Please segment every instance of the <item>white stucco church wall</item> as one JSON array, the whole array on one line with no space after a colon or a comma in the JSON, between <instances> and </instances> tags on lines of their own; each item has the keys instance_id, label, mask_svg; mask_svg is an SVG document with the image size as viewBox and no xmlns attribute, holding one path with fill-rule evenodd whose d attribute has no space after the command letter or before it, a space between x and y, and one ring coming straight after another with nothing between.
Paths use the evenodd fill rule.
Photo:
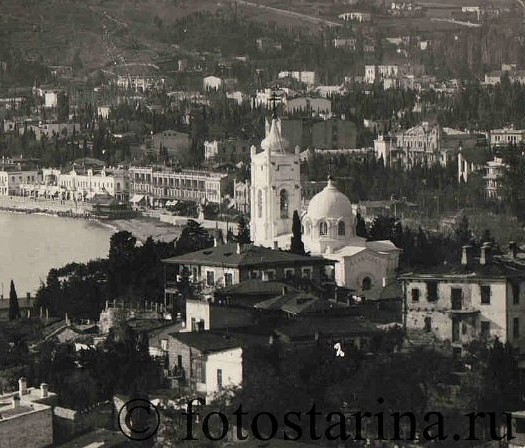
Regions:
<instances>
[{"instance_id":1,"label":"white stucco church wall","mask_svg":"<svg viewBox=\"0 0 525 448\"><path fill-rule=\"evenodd\" d=\"M338 285L356 290L358 292L382 285L383 281L393 280L398 264L400 250L390 241L380 241L368 242L355 234L355 217L350 200L338 189L330 177L327 186L310 200L307 211L301 214L301 195L299 151L289 152L289 144L281 135L281 121L274 115L272 122L266 128L266 136L261 145L261 153L253 146L251 152L251 214L250 231L254 244L272 248L288 249L290 245L293 213L296 209L301 217L303 235L302 236L306 251L336 261L335 278Z\"/></svg>"}]
</instances>

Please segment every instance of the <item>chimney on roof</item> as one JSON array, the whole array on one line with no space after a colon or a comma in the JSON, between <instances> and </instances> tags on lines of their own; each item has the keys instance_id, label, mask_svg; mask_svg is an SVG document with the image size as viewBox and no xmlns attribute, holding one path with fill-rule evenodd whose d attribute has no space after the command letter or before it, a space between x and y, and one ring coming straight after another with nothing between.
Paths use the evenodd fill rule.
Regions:
<instances>
[{"instance_id":1,"label":"chimney on roof","mask_svg":"<svg viewBox=\"0 0 525 448\"><path fill-rule=\"evenodd\" d=\"M25 377L21 377L18 381L19 389L19 393L20 397L27 394L27 380Z\"/></svg>"},{"instance_id":2,"label":"chimney on roof","mask_svg":"<svg viewBox=\"0 0 525 448\"><path fill-rule=\"evenodd\" d=\"M472 253L471 255L472 248L473 247L469 245L465 245L462 249L462 253L461 264L465 266L470 265L472 261L471 259Z\"/></svg>"},{"instance_id":3,"label":"chimney on roof","mask_svg":"<svg viewBox=\"0 0 525 448\"><path fill-rule=\"evenodd\" d=\"M11 401L12 405L12 409L19 409L20 407L20 398L18 394L16 394L12 397Z\"/></svg>"},{"instance_id":4,"label":"chimney on roof","mask_svg":"<svg viewBox=\"0 0 525 448\"><path fill-rule=\"evenodd\" d=\"M40 388L40 392L41 398L47 398L48 396L48 384L44 383L41 383Z\"/></svg>"},{"instance_id":5,"label":"chimney on roof","mask_svg":"<svg viewBox=\"0 0 525 448\"><path fill-rule=\"evenodd\" d=\"M480 265L487 265L491 264L492 260L492 247L491 243L487 242L485 242L482 246L481 248Z\"/></svg>"},{"instance_id":6,"label":"chimney on roof","mask_svg":"<svg viewBox=\"0 0 525 448\"><path fill-rule=\"evenodd\" d=\"M237 254L241 254L242 250L242 245L239 243L237 243L236 252Z\"/></svg>"},{"instance_id":7,"label":"chimney on roof","mask_svg":"<svg viewBox=\"0 0 525 448\"><path fill-rule=\"evenodd\" d=\"M512 257L513 258L515 259L517 255L517 243L513 241L509 241L508 245L509 251Z\"/></svg>"}]
</instances>

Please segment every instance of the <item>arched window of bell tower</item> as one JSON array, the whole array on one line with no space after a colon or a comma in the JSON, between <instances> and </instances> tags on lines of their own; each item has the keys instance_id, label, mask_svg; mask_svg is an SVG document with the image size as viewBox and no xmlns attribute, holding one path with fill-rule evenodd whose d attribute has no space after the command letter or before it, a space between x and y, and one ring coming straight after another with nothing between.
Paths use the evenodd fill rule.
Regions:
<instances>
[{"instance_id":1,"label":"arched window of bell tower","mask_svg":"<svg viewBox=\"0 0 525 448\"><path fill-rule=\"evenodd\" d=\"M280 217L283 218L289 218L289 196L287 190L283 189L280 192Z\"/></svg>"}]
</instances>

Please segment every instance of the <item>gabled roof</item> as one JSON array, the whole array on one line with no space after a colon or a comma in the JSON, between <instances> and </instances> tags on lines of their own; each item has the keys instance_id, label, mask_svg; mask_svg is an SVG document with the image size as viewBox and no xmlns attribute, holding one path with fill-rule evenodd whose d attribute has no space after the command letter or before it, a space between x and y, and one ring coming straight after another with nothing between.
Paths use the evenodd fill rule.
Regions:
<instances>
[{"instance_id":1,"label":"gabled roof","mask_svg":"<svg viewBox=\"0 0 525 448\"><path fill-rule=\"evenodd\" d=\"M305 318L288 323L286 325L276 329L276 333L292 338L290 339L313 336L317 333L326 337L340 337L356 335L368 335L381 332L376 325L368 321L353 316L337 317L331 317L327 316L317 317L311 317Z\"/></svg>"},{"instance_id":2,"label":"gabled roof","mask_svg":"<svg viewBox=\"0 0 525 448\"><path fill-rule=\"evenodd\" d=\"M216 291L221 295L227 295L229 294L238 296L243 295L272 295L276 296L282 292L285 286L289 292L298 292L298 290L282 282L274 281L263 281L259 279L250 279L236 284L224 287Z\"/></svg>"},{"instance_id":3,"label":"gabled roof","mask_svg":"<svg viewBox=\"0 0 525 448\"><path fill-rule=\"evenodd\" d=\"M236 243L230 243L194 252L189 253L163 260L164 263L171 264L189 264L207 266L220 266L237 268L255 266L294 265L333 264L333 261L324 259L320 257L299 255L284 251L271 249L260 246L256 246L252 244L241 246L239 251Z\"/></svg>"},{"instance_id":4,"label":"gabled roof","mask_svg":"<svg viewBox=\"0 0 525 448\"><path fill-rule=\"evenodd\" d=\"M288 314L294 315L320 312L335 308L339 308L345 306L335 302L331 302L320 298L312 294L304 292L295 292L291 293L286 293L260 302L254 305L254 308L269 311L281 311Z\"/></svg>"},{"instance_id":5,"label":"gabled roof","mask_svg":"<svg viewBox=\"0 0 525 448\"><path fill-rule=\"evenodd\" d=\"M184 344L199 351L203 354L208 353L219 352L241 347L242 346L241 342L225 334L211 331L199 331L196 332L170 333L170 336Z\"/></svg>"},{"instance_id":6,"label":"gabled roof","mask_svg":"<svg viewBox=\"0 0 525 448\"><path fill-rule=\"evenodd\" d=\"M428 268L404 274L398 277L402 280L416 278L422 279L447 278L458 278L465 282L472 281L478 281L481 279L496 279L500 280L518 278L525 278L525 265L521 263L512 263L511 260L504 256L494 256L492 262L485 265L481 265L478 258L474 258L470 264L466 265L459 264L449 265L441 265L434 268Z\"/></svg>"}]
</instances>

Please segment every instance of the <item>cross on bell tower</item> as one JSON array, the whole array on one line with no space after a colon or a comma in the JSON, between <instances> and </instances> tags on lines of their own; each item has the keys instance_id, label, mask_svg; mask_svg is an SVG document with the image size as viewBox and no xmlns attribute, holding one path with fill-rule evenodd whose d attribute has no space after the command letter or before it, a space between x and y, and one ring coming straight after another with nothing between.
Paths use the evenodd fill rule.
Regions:
<instances>
[{"instance_id":1,"label":"cross on bell tower","mask_svg":"<svg viewBox=\"0 0 525 448\"><path fill-rule=\"evenodd\" d=\"M279 96L278 97L274 91L268 100L268 102L272 104L272 116L275 120L278 116L277 115L277 103L280 102L281 98Z\"/></svg>"}]
</instances>

